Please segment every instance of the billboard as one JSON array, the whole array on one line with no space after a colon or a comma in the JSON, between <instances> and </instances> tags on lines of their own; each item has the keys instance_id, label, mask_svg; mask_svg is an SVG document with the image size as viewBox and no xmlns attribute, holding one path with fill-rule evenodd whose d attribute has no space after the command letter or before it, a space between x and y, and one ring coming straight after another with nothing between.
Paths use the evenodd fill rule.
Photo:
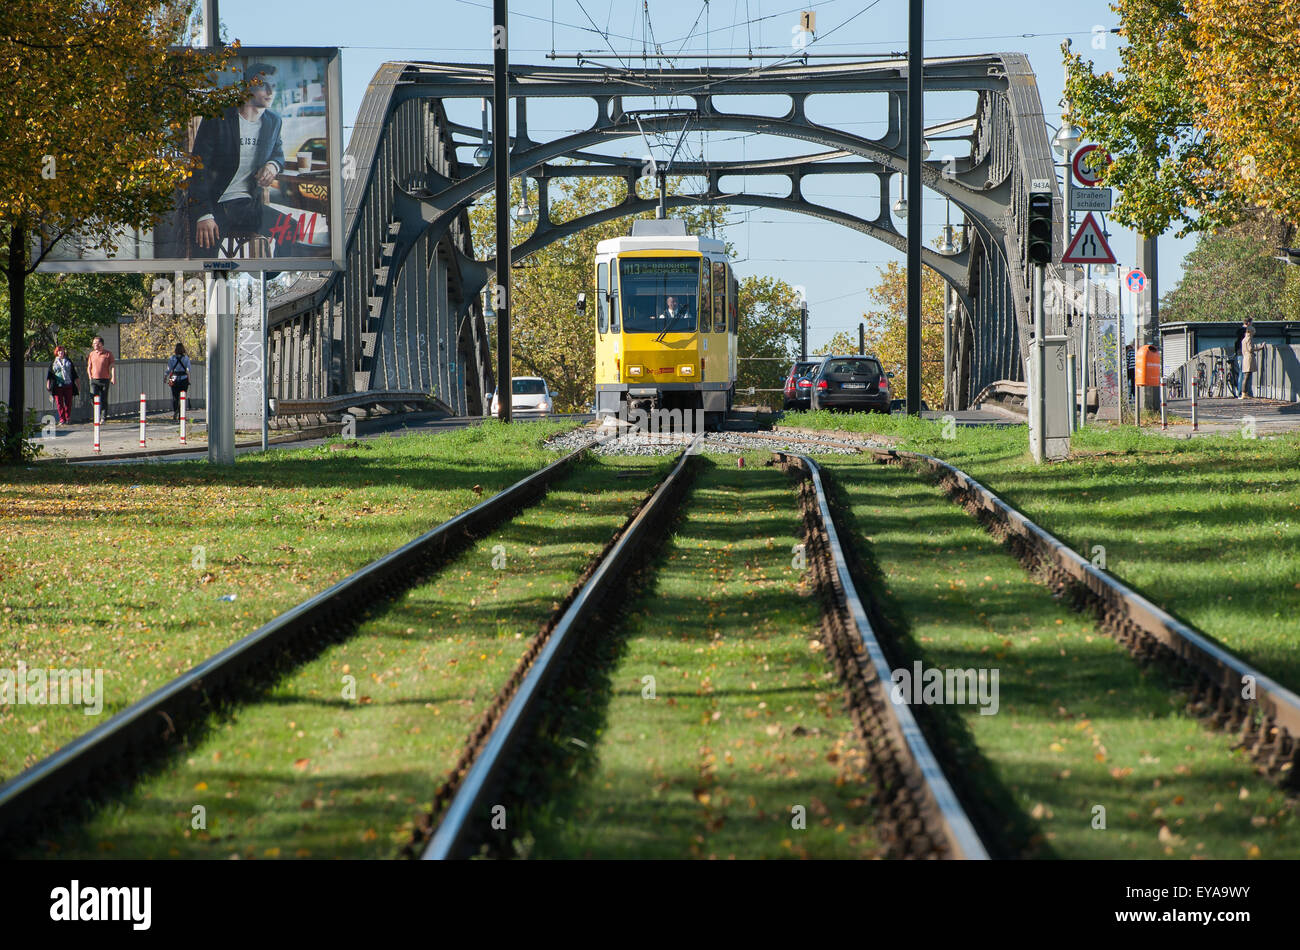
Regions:
<instances>
[{"instance_id":1,"label":"billboard","mask_svg":"<svg viewBox=\"0 0 1300 950\"><path fill-rule=\"evenodd\" d=\"M343 268L341 74L338 48L241 47L220 79L222 85L258 79L245 101L214 118L193 118L187 126L185 147L199 160L191 177L177 192L170 212L145 229L123 229L111 248L84 247L75 234L60 240L37 270L55 272L106 272L339 270Z\"/></svg>"}]
</instances>

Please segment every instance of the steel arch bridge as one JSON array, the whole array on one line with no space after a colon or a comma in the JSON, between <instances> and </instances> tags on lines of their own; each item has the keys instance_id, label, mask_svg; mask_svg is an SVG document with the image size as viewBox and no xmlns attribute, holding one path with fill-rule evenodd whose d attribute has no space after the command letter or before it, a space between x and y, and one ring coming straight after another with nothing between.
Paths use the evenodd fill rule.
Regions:
<instances>
[{"instance_id":1,"label":"steel arch bridge","mask_svg":"<svg viewBox=\"0 0 1300 950\"><path fill-rule=\"evenodd\" d=\"M377 71L363 100L345 156L345 271L301 277L271 304L271 392L282 401L334 399L351 395L431 393L458 413L481 414L493 382L480 296L495 263L474 259L468 221L469 205L494 187L492 168L461 159L460 155L490 141L490 133L449 120L446 102L492 98L491 65L388 62ZM669 196L668 207L722 203L799 212L839 224L904 250L907 238L896 228L889 203L892 178L907 171L907 65L903 60L816 66L642 70L591 64L568 67L515 66L509 71L515 133L509 142L511 175L535 181L538 205L536 230L511 253L515 261L590 226L656 206L636 193L643 163L590 151L613 140L683 129L766 134L809 144L817 151L773 160L678 163L670 171L708 183L699 194ZM947 407L965 408L971 397L998 379L1021 380L1032 332L1029 265L1025 255L1026 200L1031 179L1052 181L1058 246L1062 205L1036 81L1024 54L927 59L922 82L926 92L974 92L973 114L925 130L929 142L961 142L962 157L932 157L923 164L923 185L960 208L965 238L952 256L924 248L923 259L946 283L944 378ZM808 97L870 92L887 97L887 128L875 139L808 118ZM561 223L549 216L550 182L573 176L612 176L627 181L625 200ZM804 181L818 175L875 176L880 205L871 219L807 200ZM590 100L596 115L590 127L542 142L530 137L528 101L552 98ZM788 195L723 193L719 181L733 175L785 179ZM784 96L790 105L783 115L724 111L717 98ZM1047 332L1068 332L1069 315L1058 311ZM644 100L691 104L638 109Z\"/></svg>"}]
</instances>

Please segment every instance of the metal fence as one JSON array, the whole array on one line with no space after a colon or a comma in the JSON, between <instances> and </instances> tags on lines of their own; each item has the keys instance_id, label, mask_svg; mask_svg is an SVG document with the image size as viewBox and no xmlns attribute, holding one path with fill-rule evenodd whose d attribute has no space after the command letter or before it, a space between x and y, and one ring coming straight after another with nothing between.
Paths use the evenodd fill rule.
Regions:
<instances>
[{"instance_id":1,"label":"metal fence","mask_svg":"<svg viewBox=\"0 0 1300 950\"><path fill-rule=\"evenodd\" d=\"M119 360L115 362L117 385L110 387L108 413L112 416L128 415L138 416L140 394L146 394L148 412L170 411L172 404L172 391L166 384L167 360ZM26 363L24 369L24 405L40 414L53 410L53 400L45 387L49 363ZM72 422L90 422L93 403L83 361L77 364L79 395L73 399ZM187 400L190 408L206 407L206 363L192 360ZM10 369L9 363L0 363L0 400L8 400Z\"/></svg>"},{"instance_id":2,"label":"metal fence","mask_svg":"<svg viewBox=\"0 0 1300 950\"><path fill-rule=\"evenodd\" d=\"M1174 392L1184 398L1190 397L1192 380L1199 380L1198 387L1200 396L1222 398L1236 395L1238 385L1237 364L1233 350L1217 347L1201 351L1172 370L1166 370L1166 379L1173 383ZM1300 402L1300 347L1265 344L1257 356L1257 368L1253 381L1253 395L1260 398L1291 402Z\"/></svg>"}]
</instances>

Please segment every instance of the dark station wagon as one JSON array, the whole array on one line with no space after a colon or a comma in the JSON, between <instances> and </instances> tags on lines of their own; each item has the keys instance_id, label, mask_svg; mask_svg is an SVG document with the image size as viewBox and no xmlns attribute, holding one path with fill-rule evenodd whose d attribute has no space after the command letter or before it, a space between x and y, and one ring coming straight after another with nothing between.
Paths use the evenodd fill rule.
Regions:
<instances>
[{"instance_id":1,"label":"dark station wagon","mask_svg":"<svg viewBox=\"0 0 1300 950\"><path fill-rule=\"evenodd\" d=\"M827 409L863 410L886 413L890 411L891 397L889 379L877 359L868 355L831 355L824 357L812 374L811 405L812 410Z\"/></svg>"}]
</instances>

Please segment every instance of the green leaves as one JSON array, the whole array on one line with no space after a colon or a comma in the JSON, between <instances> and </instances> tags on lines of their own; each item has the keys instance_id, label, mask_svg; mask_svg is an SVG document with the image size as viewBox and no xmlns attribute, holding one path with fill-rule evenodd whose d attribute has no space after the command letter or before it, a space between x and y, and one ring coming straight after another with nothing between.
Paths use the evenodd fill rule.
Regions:
<instances>
[{"instance_id":1,"label":"green leaves","mask_svg":"<svg viewBox=\"0 0 1300 950\"><path fill-rule=\"evenodd\" d=\"M1121 51L1122 71L1097 75L1093 63L1067 53L1068 76L1066 94L1072 119L1115 158L1103 181L1122 190L1113 215L1118 222L1151 236L1176 225L1180 236L1230 225L1250 205L1269 209L1288 221L1300 220L1300 114L1292 87L1300 62L1300 12L1293 5L1261 4L1251 0L1117 0L1114 9L1120 14L1127 45Z\"/></svg>"}]
</instances>

